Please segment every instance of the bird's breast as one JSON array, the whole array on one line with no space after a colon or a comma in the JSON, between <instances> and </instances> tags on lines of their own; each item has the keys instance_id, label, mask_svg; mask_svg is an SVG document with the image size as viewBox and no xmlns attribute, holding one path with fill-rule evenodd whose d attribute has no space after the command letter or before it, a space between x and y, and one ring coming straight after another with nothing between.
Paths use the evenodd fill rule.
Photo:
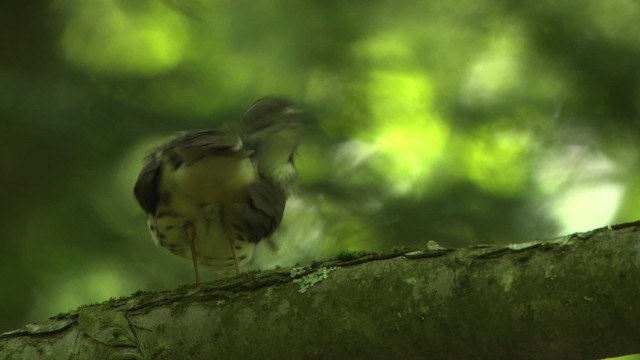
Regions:
<instances>
[{"instance_id":1,"label":"bird's breast","mask_svg":"<svg viewBox=\"0 0 640 360\"><path fill-rule=\"evenodd\" d=\"M199 263L221 271L232 271L234 267L233 253L230 247L233 245L241 265L246 265L251 261L254 248L254 244L241 237L235 237L233 242L231 237L233 233L227 227L224 220L225 213L229 206L221 205L214 205L192 206L191 202L177 194L170 202L160 206L156 215L149 217L149 228L154 242L166 248L176 255L187 258L191 257L188 236L186 230L187 224L192 224L194 229L196 253Z\"/></svg>"},{"instance_id":2,"label":"bird's breast","mask_svg":"<svg viewBox=\"0 0 640 360\"><path fill-rule=\"evenodd\" d=\"M257 179L257 173L250 158L232 156L213 156L205 158L188 166L182 166L176 169L164 172L161 187L172 192L179 192L199 204L230 204L246 201L248 186Z\"/></svg>"}]
</instances>

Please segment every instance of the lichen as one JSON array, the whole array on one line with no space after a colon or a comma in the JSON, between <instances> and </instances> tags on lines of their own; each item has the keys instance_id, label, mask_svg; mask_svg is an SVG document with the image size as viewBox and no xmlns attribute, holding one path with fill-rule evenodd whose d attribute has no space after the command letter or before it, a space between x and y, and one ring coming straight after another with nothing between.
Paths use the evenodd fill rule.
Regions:
<instances>
[{"instance_id":1,"label":"lichen","mask_svg":"<svg viewBox=\"0 0 640 360\"><path fill-rule=\"evenodd\" d=\"M301 275L305 272L305 268L303 267L294 267L290 269L290 276L291 278L295 278Z\"/></svg>"},{"instance_id":2,"label":"lichen","mask_svg":"<svg viewBox=\"0 0 640 360\"><path fill-rule=\"evenodd\" d=\"M267 288L267 290L265 294L265 296L269 298L273 294L273 290L274 291L272 287L268 287L270 288Z\"/></svg>"},{"instance_id":3,"label":"lichen","mask_svg":"<svg viewBox=\"0 0 640 360\"><path fill-rule=\"evenodd\" d=\"M419 316L421 321L424 321L429 314L430 310L429 306L421 306L418 311L418 316Z\"/></svg>"},{"instance_id":4,"label":"lichen","mask_svg":"<svg viewBox=\"0 0 640 360\"><path fill-rule=\"evenodd\" d=\"M417 281L415 277L412 277L405 279L404 282L410 285L414 285L418 282Z\"/></svg>"},{"instance_id":5,"label":"lichen","mask_svg":"<svg viewBox=\"0 0 640 360\"><path fill-rule=\"evenodd\" d=\"M514 243L506 245L507 248L514 251L520 251L528 249L535 248L540 246L540 242L536 241L529 241L531 242Z\"/></svg>"},{"instance_id":6,"label":"lichen","mask_svg":"<svg viewBox=\"0 0 640 360\"><path fill-rule=\"evenodd\" d=\"M504 273L500 280L500 283L504 291L507 292L511 290L514 279L514 274L510 272L505 272L507 273Z\"/></svg>"},{"instance_id":7,"label":"lichen","mask_svg":"<svg viewBox=\"0 0 640 360\"><path fill-rule=\"evenodd\" d=\"M446 248L442 246L435 241L433 240L429 240L426 245L426 249L429 250L445 250Z\"/></svg>"},{"instance_id":8,"label":"lichen","mask_svg":"<svg viewBox=\"0 0 640 360\"><path fill-rule=\"evenodd\" d=\"M328 278L328 274L333 271L338 269L340 267L332 267L328 268L326 267L322 267L314 272L292 281L299 284L298 293L306 293L307 290L314 286L318 283ZM293 278L293 273L296 268L290 270Z\"/></svg>"},{"instance_id":9,"label":"lichen","mask_svg":"<svg viewBox=\"0 0 640 360\"><path fill-rule=\"evenodd\" d=\"M556 279L555 268L554 264L549 266L546 266L544 269L544 277L545 279L554 280Z\"/></svg>"}]
</instances>

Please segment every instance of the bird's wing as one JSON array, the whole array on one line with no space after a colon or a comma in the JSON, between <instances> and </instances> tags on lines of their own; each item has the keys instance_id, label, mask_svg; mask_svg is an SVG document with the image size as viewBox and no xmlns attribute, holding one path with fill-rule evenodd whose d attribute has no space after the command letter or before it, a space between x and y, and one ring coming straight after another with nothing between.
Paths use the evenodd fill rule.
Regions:
<instances>
[{"instance_id":1,"label":"bird's wing","mask_svg":"<svg viewBox=\"0 0 640 360\"><path fill-rule=\"evenodd\" d=\"M256 151L253 157L258 167L259 172L265 176L273 178L282 185L293 182L296 174L293 165L293 156L298 145L302 134L304 112L292 103L283 99L270 97L258 100L244 115L241 134L242 141L245 147Z\"/></svg>"},{"instance_id":2,"label":"bird's wing","mask_svg":"<svg viewBox=\"0 0 640 360\"><path fill-rule=\"evenodd\" d=\"M234 226L238 226L251 242L257 242L272 235L282 220L286 199L286 195L283 189L270 178L263 177L249 186L249 196L246 202L234 205L235 215L233 220Z\"/></svg>"},{"instance_id":3,"label":"bird's wing","mask_svg":"<svg viewBox=\"0 0 640 360\"><path fill-rule=\"evenodd\" d=\"M254 152L242 149L242 144L238 136L226 131L210 130L199 131L184 133L174 139L161 149L163 155L168 157L170 161L176 168L181 165L188 166L208 156L231 156L248 157Z\"/></svg>"},{"instance_id":4,"label":"bird's wing","mask_svg":"<svg viewBox=\"0 0 640 360\"><path fill-rule=\"evenodd\" d=\"M159 180L161 162L155 152L148 154L145 158L143 167L134 186L134 194L137 200L146 213L155 213L158 200L158 193L157 191Z\"/></svg>"}]
</instances>

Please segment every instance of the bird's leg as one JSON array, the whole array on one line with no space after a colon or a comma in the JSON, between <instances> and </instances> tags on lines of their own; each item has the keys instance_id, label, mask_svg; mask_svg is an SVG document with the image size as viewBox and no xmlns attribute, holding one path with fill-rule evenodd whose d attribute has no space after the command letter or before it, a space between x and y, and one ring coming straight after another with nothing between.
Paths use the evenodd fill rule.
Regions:
<instances>
[{"instance_id":1,"label":"bird's leg","mask_svg":"<svg viewBox=\"0 0 640 360\"><path fill-rule=\"evenodd\" d=\"M223 216L224 218L224 223L226 230L227 235L228 233L230 245L234 262L235 270L237 276L241 273L238 258L236 253L235 244L235 230L228 220L228 216Z\"/></svg>"},{"instance_id":2,"label":"bird's leg","mask_svg":"<svg viewBox=\"0 0 640 360\"><path fill-rule=\"evenodd\" d=\"M236 238L232 235L230 238L230 243L234 260L234 263L236 275L238 275L241 273L239 265L239 262L236 253L235 246L235 242L234 239Z\"/></svg>"},{"instance_id":3,"label":"bird's leg","mask_svg":"<svg viewBox=\"0 0 640 360\"><path fill-rule=\"evenodd\" d=\"M190 247L192 258L194 269L196 281L197 284L201 283L198 265L197 255L195 245L195 237L196 239L195 227L192 222L187 223L185 228L187 235L188 240Z\"/></svg>"}]
</instances>

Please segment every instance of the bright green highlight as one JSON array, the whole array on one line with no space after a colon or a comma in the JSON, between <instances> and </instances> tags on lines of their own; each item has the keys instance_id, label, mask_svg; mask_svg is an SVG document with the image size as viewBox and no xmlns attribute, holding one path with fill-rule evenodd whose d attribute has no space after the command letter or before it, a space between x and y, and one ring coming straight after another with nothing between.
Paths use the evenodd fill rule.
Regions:
<instances>
[{"instance_id":1,"label":"bright green highlight","mask_svg":"<svg viewBox=\"0 0 640 360\"><path fill-rule=\"evenodd\" d=\"M115 296L123 295L133 291L140 285L125 274L120 271L123 267L119 264L102 262L91 267L87 267L82 271L77 271L72 274L68 273L51 278L46 282L52 286L42 288L41 299L37 302L32 311L34 316L42 317L57 313L71 310L81 305L103 301Z\"/></svg>"},{"instance_id":2,"label":"bright green highlight","mask_svg":"<svg viewBox=\"0 0 640 360\"><path fill-rule=\"evenodd\" d=\"M375 71L371 77L369 87L370 110L373 117L372 121L376 126L371 133L374 146L385 156L376 165L377 170L386 177L394 192L402 194L419 189L418 185L424 183L429 177L434 164L441 159L448 135L448 128L434 113L431 108L432 94L429 81L426 75L418 72L408 73L392 71Z\"/></svg>"},{"instance_id":3,"label":"bright green highlight","mask_svg":"<svg viewBox=\"0 0 640 360\"><path fill-rule=\"evenodd\" d=\"M71 62L92 72L114 75L128 75L133 74L151 76L171 70L183 60L188 46L189 36L184 19L158 1L149 1L135 5L143 7L134 9L124 9L114 0L93 0L89 2L79 2L73 12L63 32L61 43L63 51Z\"/></svg>"},{"instance_id":4,"label":"bright green highlight","mask_svg":"<svg viewBox=\"0 0 640 360\"><path fill-rule=\"evenodd\" d=\"M421 65L417 64L413 46L404 33L387 33L373 36L355 45L353 49L354 56L371 69L364 74L360 85L367 107L366 120L367 126L361 128L361 138L368 140L376 152L371 158L374 171L386 181L390 190L397 195L420 192L429 178L434 165L442 158L444 148L447 142L449 131L447 126L438 116L433 109L434 96L431 81Z\"/></svg>"},{"instance_id":5,"label":"bright green highlight","mask_svg":"<svg viewBox=\"0 0 640 360\"><path fill-rule=\"evenodd\" d=\"M500 129L490 126L473 135L466 142L460 155L465 165L466 177L482 189L489 192L507 195L517 195L527 183L531 166L530 159L535 143L528 130L516 130Z\"/></svg>"}]
</instances>

